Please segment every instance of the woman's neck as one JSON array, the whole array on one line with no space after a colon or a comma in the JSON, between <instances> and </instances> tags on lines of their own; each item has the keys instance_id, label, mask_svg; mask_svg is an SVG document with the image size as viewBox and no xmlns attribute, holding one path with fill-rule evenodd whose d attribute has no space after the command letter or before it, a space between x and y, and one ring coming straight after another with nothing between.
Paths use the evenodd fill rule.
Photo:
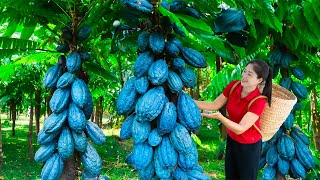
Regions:
<instances>
[{"instance_id":1,"label":"woman's neck","mask_svg":"<svg viewBox=\"0 0 320 180\"><path fill-rule=\"evenodd\" d=\"M257 88L255 87L249 86L251 87L243 87L241 94L241 96L242 98L246 96L252 92Z\"/></svg>"}]
</instances>

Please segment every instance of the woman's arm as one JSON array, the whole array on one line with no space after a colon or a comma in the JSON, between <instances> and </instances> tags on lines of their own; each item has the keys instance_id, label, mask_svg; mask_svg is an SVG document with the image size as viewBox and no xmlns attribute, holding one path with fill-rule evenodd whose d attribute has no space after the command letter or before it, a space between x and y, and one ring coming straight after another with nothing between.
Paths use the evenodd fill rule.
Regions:
<instances>
[{"instance_id":1,"label":"woman's arm","mask_svg":"<svg viewBox=\"0 0 320 180\"><path fill-rule=\"evenodd\" d=\"M236 134L239 135L248 130L256 121L259 117L259 116L251 112L247 112L242 119L239 124L232 121L221 114L222 113L216 112L218 113L208 114L202 114L202 116L206 117L220 120L225 126Z\"/></svg>"},{"instance_id":2,"label":"woman's arm","mask_svg":"<svg viewBox=\"0 0 320 180\"><path fill-rule=\"evenodd\" d=\"M226 97L222 94L220 94L213 102L209 102L194 100L198 107L203 110L209 110L209 111L213 110L217 110L224 106L227 102L228 98Z\"/></svg>"}]
</instances>

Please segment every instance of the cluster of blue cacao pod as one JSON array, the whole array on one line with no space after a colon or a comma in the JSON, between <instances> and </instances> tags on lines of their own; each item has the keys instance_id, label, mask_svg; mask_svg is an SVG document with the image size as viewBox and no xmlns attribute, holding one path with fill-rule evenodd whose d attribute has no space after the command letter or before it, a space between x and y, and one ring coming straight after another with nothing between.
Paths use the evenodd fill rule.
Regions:
<instances>
[{"instance_id":1,"label":"cluster of blue cacao pod","mask_svg":"<svg viewBox=\"0 0 320 180\"><path fill-rule=\"evenodd\" d=\"M81 68L82 61L89 57L82 57L80 53L76 52L70 52L66 59L64 55L59 56L59 62L47 71L43 79L43 84L45 88L54 88L55 90L51 98L49 103L52 114L45 119L43 127L38 135L38 142L41 146L37 151L35 155L35 161L44 163L41 174L41 179L50 180L59 179L63 172L64 167L64 163L73 157L80 157L83 165L85 169L82 174L82 179L109 179L106 176L100 175L102 166L102 160L92 143L101 146L105 143L106 137L101 129L94 123L90 121L90 119L93 109L92 95L85 81L79 77L83 71ZM83 37L81 28L78 33L78 38ZM90 36L87 33L86 37Z\"/></svg>"},{"instance_id":2,"label":"cluster of blue cacao pod","mask_svg":"<svg viewBox=\"0 0 320 180\"><path fill-rule=\"evenodd\" d=\"M125 115L126 118L122 124L120 132L120 139L127 139L132 138L134 143L132 151L127 157L125 161L133 166L139 173L140 179L150 179L154 178L167 179L210 179L203 171L201 167L198 163L198 152L196 146L189 133L199 130L202 120L201 113L194 101L187 93L183 92L183 88L192 88L196 86L196 77L191 67L202 68L207 66L206 60L201 53L194 49L183 46L182 42L171 32L175 32L172 26L169 33L164 32L162 28L154 28L142 30L138 37L138 49L139 54L134 64L133 72L135 74L127 80L119 94L116 104L116 109L119 115ZM132 3L128 0L127 3Z\"/></svg>"},{"instance_id":3,"label":"cluster of blue cacao pod","mask_svg":"<svg viewBox=\"0 0 320 180\"><path fill-rule=\"evenodd\" d=\"M298 99L298 101L295 105L285 121L275 135L268 141L263 143L260 164L260 169L264 167L262 180L273 180L276 176L277 171L283 175L289 175L293 178L300 178L304 179L307 177L307 173L315 167L315 161L311 152L309 138L296 126L294 126L295 116L295 112L302 109L301 100L307 99L307 90L304 85L303 85L298 82L294 82L290 76L288 77L282 77L280 80L280 85L285 88L292 91ZM303 80L305 77L303 70L297 67L291 67L292 56L289 52L283 53L278 49L274 49L269 58L269 61L273 67L286 68L290 74L299 80ZM275 72L275 77L279 72ZM280 71L275 69L274 69L276 71Z\"/></svg>"}]
</instances>

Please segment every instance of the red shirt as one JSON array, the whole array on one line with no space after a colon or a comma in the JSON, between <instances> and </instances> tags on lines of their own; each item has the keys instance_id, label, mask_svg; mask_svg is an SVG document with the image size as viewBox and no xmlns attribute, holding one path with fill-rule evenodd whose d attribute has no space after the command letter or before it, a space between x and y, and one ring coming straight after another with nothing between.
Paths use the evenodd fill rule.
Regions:
<instances>
[{"instance_id":1,"label":"red shirt","mask_svg":"<svg viewBox=\"0 0 320 180\"><path fill-rule=\"evenodd\" d=\"M226 107L229 117L230 120L239 124L243 117L247 112L251 112L259 116L258 120L255 123L258 128L260 128L260 117L263 112L265 108L266 103L266 99L262 98L257 99L251 106L249 110L248 109L248 105L252 99L261 94L258 88L257 88L252 92L245 97L241 98L242 85L240 84L235 88L229 98L229 95L230 91L233 86L237 81L233 81L227 85L223 92L223 95L228 98L228 101ZM240 143L245 144L251 144L257 142L261 139L261 136L257 130L252 126L246 131L239 135L236 134L229 129L227 127L227 132L230 137L234 140Z\"/></svg>"}]
</instances>

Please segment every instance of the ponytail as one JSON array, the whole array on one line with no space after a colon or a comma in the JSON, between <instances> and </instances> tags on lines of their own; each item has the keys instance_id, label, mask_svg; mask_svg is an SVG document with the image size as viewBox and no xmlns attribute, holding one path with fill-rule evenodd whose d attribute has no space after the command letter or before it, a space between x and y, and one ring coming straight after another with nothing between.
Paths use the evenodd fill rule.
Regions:
<instances>
[{"instance_id":1,"label":"ponytail","mask_svg":"<svg viewBox=\"0 0 320 180\"><path fill-rule=\"evenodd\" d=\"M273 76L272 78L273 74L272 71L270 67L268 67L269 71L269 73L266 79L265 80L265 85L263 89L262 95L266 96L267 97L269 106L271 106L272 90L272 82Z\"/></svg>"}]
</instances>

